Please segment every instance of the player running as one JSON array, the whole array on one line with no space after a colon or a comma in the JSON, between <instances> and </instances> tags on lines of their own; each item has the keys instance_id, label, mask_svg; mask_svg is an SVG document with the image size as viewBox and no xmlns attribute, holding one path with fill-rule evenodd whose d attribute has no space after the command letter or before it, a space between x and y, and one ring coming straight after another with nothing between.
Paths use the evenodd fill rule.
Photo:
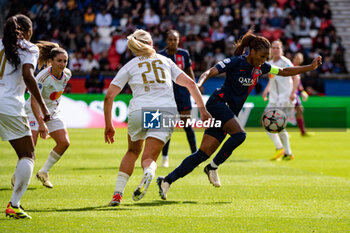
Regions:
<instances>
[{"instance_id":1,"label":"player running","mask_svg":"<svg viewBox=\"0 0 350 233\"><path fill-rule=\"evenodd\" d=\"M140 184L133 193L133 200L138 201L145 195L150 183L154 177L157 166L156 161L161 150L171 136L173 129L172 127L163 128L160 130L143 128L143 111L147 107L148 113L153 112L151 122L159 117L161 112L157 111L161 108L167 108L168 112L161 113L174 117L176 113L175 109L176 105L173 92L172 81L186 87L190 92L200 109L201 118L203 121L210 119L211 115L207 112L198 88L194 81L189 77L173 62L170 59L156 53L153 47L153 42L150 34L143 30L136 30L134 33L128 36L128 47L136 56L119 70L108 89L104 102L105 122L105 143L114 143L115 130L112 124L112 107L115 96L119 94L127 82L132 89L133 97L129 104L128 125L128 149L121 162L113 197L109 204L111 206L120 205L126 184L134 169L135 163L143 148L144 148L141 161L141 165L143 169L143 176Z\"/></svg>"},{"instance_id":2,"label":"player running","mask_svg":"<svg viewBox=\"0 0 350 233\"><path fill-rule=\"evenodd\" d=\"M35 44L39 47L40 53L38 64L39 70L43 65L47 65L36 77L43 98L51 113L51 120L45 124L40 117L42 115L39 108L36 100L30 96L26 103L25 108L29 119L34 145L37 143L38 133L42 138L46 138L47 133L53 138L56 143L55 147L50 151L48 157L43 166L37 173L36 176L46 188L53 188L53 184L50 182L48 174L53 165L59 160L70 145L68 134L66 127L60 116L60 112L59 105L61 100L61 96L71 76L71 71L66 68L68 61L68 55L66 51L57 44L55 43L44 41L40 41L40 43Z\"/></svg>"},{"instance_id":3,"label":"player running","mask_svg":"<svg viewBox=\"0 0 350 233\"><path fill-rule=\"evenodd\" d=\"M195 81L195 77L193 71L191 67L191 60L188 51L184 49L178 48L180 37L179 32L175 30L168 30L166 39L167 45L166 49L160 51L159 54L163 55L171 59L180 69L184 70L187 75ZM190 118L192 106L191 105L190 94L188 90L184 87L177 84L173 82L174 95L177 107L178 112L180 113L180 117L182 121L187 122ZM187 139L190 145L191 153L193 153L197 150L195 133L192 127L190 126L184 127L187 137ZM164 146L162 150L162 167L168 167L169 165L168 153L169 149L170 139Z\"/></svg>"},{"instance_id":4,"label":"player running","mask_svg":"<svg viewBox=\"0 0 350 233\"><path fill-rule=\"evenodd\" d=\"M269 101L266 109L278 108L284 112L288 118L293 117L294 111L294 107L296 103L296 92L298 88L299 81L300 81L298 76L291 76L283 77L278 75L270 74L269 77L269 81L263 93L263 99ZM286 160L290 160L295 159L291 149L288 132L285 128L281 132L277 133L273 133L267 132L268 135L274 143L276 151L271 159L276 161L281 159ZM272 42L271 53L271 60L269 60L269 64L282 68L293 67L293 65L291 61L283 55L282 41L277 40Z\"/></svg>"},{"instance_id":5,"label":"player running","mask_svg":"<svg viewBox=\"0 0 350 233\"><path fill-rule=\"evenodd\" d=\"M34 71L36 67L39 54L38 47L29 42L33 33L32 22L27 16L19 14L8 18L4 26L3 37L0 41L0 135L3 141L9 141L19 158L16 166L15 175L17 178L15 182L11 199L5 211L6 216L22 219L29 219L31 218L24 210L20 204L20 200L27 188L33 171L35 155L34 150L34 145L32 139L27 116L26 116L24 107L25 101L24 94L27 87L38 103L43 114L42 120L47 122L50 118L50 114L43 100L34 77Z\"/></svg>"},{"instance_id":6,"label":"player running","mask_svg":"<svg viewBox=\"0 0 350 233\"><path fill-rule=\"evenodd\" d=\"M283 76L290 76L309 71L314 70L322 63L321 57L315 58L311 65L283 68L279 68L266 63L266 61L270 54L271 43L265 37L259 36L255 36L250 29L237 43L233 57L224 59L214 66L202 74L198 82L198 86L202 86L207 79L221 73L226 72L226 79L222 87L214 92L206 103L207 108L212 117L222 122L222 128L206 128L199 150L186 158L183 161L179 166L164 178L159 176L157 180L159 188L159 193L162 199L166 200L168 190L171 184L180 178L185 176L201 163L208 159L220 145L226 136L226 133L230 135L217 154L214 158L204 169L205 174L208 176L209 182L216 187L220 187L221 185L217 170L219 165L225 162L236 148L245 140L246 134L244 130L240 125L237 119L238 114L242 108L247 97L257 82L259 77L263 74L269 73L276 74ZM248 47L250 52L247 56L243 55L245 47Z\"/></svg>"}]
</instances>

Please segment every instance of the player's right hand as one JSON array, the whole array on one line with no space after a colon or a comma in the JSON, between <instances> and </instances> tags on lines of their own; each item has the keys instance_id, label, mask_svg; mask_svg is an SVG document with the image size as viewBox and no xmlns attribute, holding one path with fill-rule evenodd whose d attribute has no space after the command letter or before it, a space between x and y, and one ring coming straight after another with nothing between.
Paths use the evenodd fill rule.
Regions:
<instances>
[{"instance_id":1,"label":"player's right hand","mask_svg":"<svg viewBox=\"0 0 350 233\"><path fill-rule=\"evenodd\" d=\"M105 139L105 143L112 144L114 143L114 140L115 130L113 126L109 126L109 127L106 126L104 134Z\"/></svg>"},{"instance_id":2,"label":"player's right hand","mask_svg":"<svg viewBox=\"0 0 350 233\"><path fill-rule=\"evenodd\" d=\"M207 108L200 108L200 116L202 121L212 120L212 116L211 115L206 109Z\"/></svg>"},{"instance_id":3,"label":"player's right hand","mask_svg":"<svg viewBox=\"0 0 350 233\"><path fill-rule=\"evenodd\" d=\"M322 63L322 58L323 57L319 56L315 58L314 59L311 64L311 65L314 71L315 70L319 67L317 66L320 66Z\"/></svg>"},{"instance_id":4,"label":"player's right hand","mask_svg":"<svg viewBox=\"0 0 350 233\"><path fill-rule=\"evenodd\" d=\"M42 139L47 139L48 137L48 129L45 123L43 122L41 123L39 123L38 132L39 134Z\"/></svg>"},{"instance_id":5,"label":"player's right hand","mask_svg":"<svg viewBox=\"0 0 350 233\"><path fill-rule=\"evenodd\" d=\"M268 92L266 92L264 91L262 95L264 101L267 101L268 100L268 96L267 98L268 95Z\"/></svg>"}]
</instances>

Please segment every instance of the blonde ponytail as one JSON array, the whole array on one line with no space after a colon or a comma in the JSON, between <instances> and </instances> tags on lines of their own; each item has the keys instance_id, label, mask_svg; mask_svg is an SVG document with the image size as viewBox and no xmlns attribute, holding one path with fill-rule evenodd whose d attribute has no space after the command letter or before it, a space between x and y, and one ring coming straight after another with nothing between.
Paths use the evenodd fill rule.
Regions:
<instances>
[{"instance_id":1,"label":"blonde ponytail","mask_svg":"<svg viewBox=\"0 0 350 233\"><path fill-rule=\"evenodd\" d=\"M128 47L135 55L136 56L153 57L156 53L156 52L152 46L153 42L150 33L145 31L141 29L137 29L135 32L127 37L128 41Z\"/></svg>"}]
</instances>

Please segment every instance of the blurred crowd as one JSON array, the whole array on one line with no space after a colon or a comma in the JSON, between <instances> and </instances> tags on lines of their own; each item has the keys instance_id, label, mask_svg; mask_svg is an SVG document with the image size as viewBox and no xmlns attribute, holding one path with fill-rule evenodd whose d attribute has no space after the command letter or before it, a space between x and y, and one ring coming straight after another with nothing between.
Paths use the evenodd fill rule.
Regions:
<instances>
[{"instance_id":1,"label":"blurred crowd","mask_svg":"<svg viewBox=\"0 0 350 233\"><path fill-rule=\"evenodd\" d=\"M33 40L48 40L57 42L69 52L70 56L69 68L73 71L81 71L90 72L94 68L104 71L116 71L133 56L127 48L127 35L131 34L136 28L142 28L151 32L156 50L165 48L165 32L169 29L177 29L181 35L181 47L189 50L192 58L194 71L203 71L210 67L220 60L233 54L233 43L239 39L248 29L254 25L255 33L262 35L271 40L280 39L284 44L285 55L291 59L296 52L303 52L307 64L317 55L323 56L324 61L319 73L347 73L344 57L344 50L341 44L341 40L332 24L332 14L328 2L324 0L253 0L221 0L215 1L201 0L148 0L144 1L122 0L29 0L25 1L17 0L8 1L2 0L6 6L6 15L22 12L30 16L34 24L34 33Z\"/></svg>"}]
</instances>

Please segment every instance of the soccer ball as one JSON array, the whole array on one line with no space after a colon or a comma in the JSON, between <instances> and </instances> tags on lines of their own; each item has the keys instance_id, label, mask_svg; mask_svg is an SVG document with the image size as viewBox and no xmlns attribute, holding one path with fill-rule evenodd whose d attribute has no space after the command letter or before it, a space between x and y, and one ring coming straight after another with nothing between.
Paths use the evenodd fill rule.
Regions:
<instances>
[{"instance_id":1,"label":"soccer ball","mask_svg":"<svg viewBox=\"0 0 350 233\"><path fill-rule=\"evenodd\" d=\"M286 126L288 121L287 122L287 117L283 111L278 109L269 109L264 112L261 121L262 125L268 132L273 133L277 133L282 131Z\"/></svg>"}]
</instances>

